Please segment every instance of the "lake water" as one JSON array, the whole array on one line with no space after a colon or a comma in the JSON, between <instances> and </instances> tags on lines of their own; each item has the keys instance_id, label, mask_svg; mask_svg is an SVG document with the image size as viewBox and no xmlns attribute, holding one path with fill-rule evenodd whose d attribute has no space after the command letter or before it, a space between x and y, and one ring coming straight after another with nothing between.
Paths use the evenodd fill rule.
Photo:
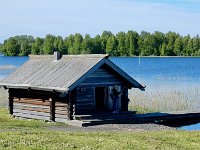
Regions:
<instances>
[{"instance_id":1,"label":"lake water","mask_svg":"<svg viewBox=\"0 0 200 150\"><path fill-rule=\"evenodd\" d=\"M131 76L139 82L146 85L146 92L141 92L140 90L136 89L129 91L129 96L131 100L131 106L138 107L142 109L162 112L183 110L200 110L200 61L200 57L141 57L127 58L124 57L120 58L109 58L116 64ZM12 57L0 56L0 79L4 78L29 59L28 57ZM200 129L199 123L197 128Z\"/></svg>"}]
</instances>

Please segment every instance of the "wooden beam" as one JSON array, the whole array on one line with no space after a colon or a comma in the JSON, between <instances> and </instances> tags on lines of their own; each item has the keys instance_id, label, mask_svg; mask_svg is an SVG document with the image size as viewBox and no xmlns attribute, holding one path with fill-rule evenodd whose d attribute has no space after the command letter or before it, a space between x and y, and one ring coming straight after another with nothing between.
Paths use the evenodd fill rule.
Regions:
<instances>
[{"instance_id":1,"label":"wooden beam","mask_svg":"<svg viewBox=\"0 0 200 150\"><path fill-rule=\"evenodd\" d=\"M9 98L8 96L9 101L8 103L9 109L8 107L9 111L9 112L12 116L13 114L13 96L10 90L9 92Z\"/></svg>"},{"instance_id":2,"label":"wooden beam","mask_svg":"<svg viewBox=\"0 0 200 150\"><path fill-rule=\"evenodd\" d=\"M72 119L73 110L72 97L72 93L70 92L68 92L69 105L67 106L69 107L68 110L68 117L71 121L73 118Z\"/></svg>"},{"instance_id":3,"label":"wooden beam","mask_svg":"<svg viewBox=\"0 0 200 150\"><path fill-rule=\"evenodd\" d=\"M55 122L55 99L53 98L49 98L50 104L50 120Z\"/></svg>"},{"instance_id":4,"label":"wooden beam","mask_svg":"<svg viewBox=\"0 0 200 150\"><path fill-rule=\"evenodd\" d=\"M76 97L76 87L73 91L69 91L68 95L69 103L68 108L69 106L68 112L69 110L68 115L69 119L72 120L73 120L73 116L75 113L75 108L74 104Z\"/></svg>"}]
</instances>

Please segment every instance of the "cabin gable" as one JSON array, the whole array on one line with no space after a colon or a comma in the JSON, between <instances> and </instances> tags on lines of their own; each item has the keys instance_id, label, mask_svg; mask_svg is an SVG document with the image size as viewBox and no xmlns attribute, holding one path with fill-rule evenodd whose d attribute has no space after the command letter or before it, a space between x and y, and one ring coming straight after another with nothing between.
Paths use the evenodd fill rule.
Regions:
<instances>
[{"instance_id":1,"label":"cabin gable","mask_svg":"<svg viewBox=\"0 0 200 150\"><path fill-rule=\"evenodd\" d=\"M85 112L88 112L96 110L102 110L106 109L108 110L112 110L111 101L109 95L110 92L112 87L116 84L119 86L119 90L123 89L124 84L126 84L122 78L117 74L108 66L104 64L84 80L76 89L76 93L75 109L75 113L77 114ZM122 102L121 103L120 101L120 107Z\"/></svg>"}]
</instances>

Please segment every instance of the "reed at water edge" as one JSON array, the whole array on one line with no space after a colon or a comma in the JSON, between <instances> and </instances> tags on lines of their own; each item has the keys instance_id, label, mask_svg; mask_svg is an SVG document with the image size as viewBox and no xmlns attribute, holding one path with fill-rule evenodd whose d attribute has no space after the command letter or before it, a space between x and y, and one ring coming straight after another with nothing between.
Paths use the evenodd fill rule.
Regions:
<instances>
[{"instance_id":1,"label":"reed at water edge","mask_svg":"<svg viewBox=\"0 0 200 150\"><path fill-rule=\"evenodd\" d=\"M129 97L130 101L129 105L130 109L135 110L142 113L147 112L165 112L174 111L193 110L200 110L200 99L199 101L200 95L200 87L193 87L187 88L185 87L173 88L166 87L160 91L158 86L154 91L150 90L146 90L145 92L138 91L140 90L133 89L129 91Z\"/></svg>"},{"instance_id":2,"label":"reed at water edge","mask_svg":"<svg viewBox=\"0 0 200 150\"><path fill-rule=\"evenodd\" d=\"M2 88L0 88L0 108L4 108L7 107L8 103L8 91Z\"/></svg>"}]
</instances>

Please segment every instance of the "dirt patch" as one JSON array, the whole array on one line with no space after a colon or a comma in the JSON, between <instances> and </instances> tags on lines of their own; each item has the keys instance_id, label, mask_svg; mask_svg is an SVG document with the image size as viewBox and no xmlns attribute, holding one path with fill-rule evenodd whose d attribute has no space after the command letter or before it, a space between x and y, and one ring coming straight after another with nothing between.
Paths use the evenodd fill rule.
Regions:
<instances>
[{"instance_id":1,"label":"dirt patch","mask_svg":"<svg viewBox=\"0 0 200 150\"><path fill-rule=\"evenodd\" d=\"M69 125L63 126L52 126L48 127L48 129L56 131L67 131L74 132L72 131L87 132L92 132L109 131L153 131L170 130L176 130L176 128L174 128L162 125L154 124L150 123L148 124L112 124L98 125L85 127L81 127L67 126Z\"/></svg>"}]
</instances>

